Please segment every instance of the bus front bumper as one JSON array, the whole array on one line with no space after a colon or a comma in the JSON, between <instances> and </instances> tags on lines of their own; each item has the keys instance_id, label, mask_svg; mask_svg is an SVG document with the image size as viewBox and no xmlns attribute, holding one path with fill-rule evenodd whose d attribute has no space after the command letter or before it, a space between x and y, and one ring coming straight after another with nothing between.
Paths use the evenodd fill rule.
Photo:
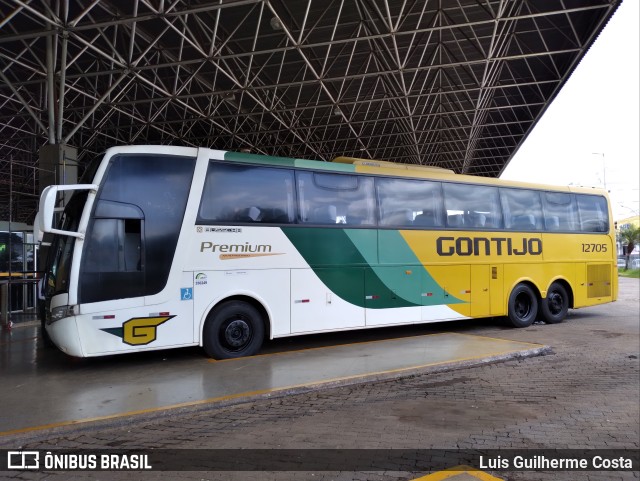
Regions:
<instances>
[{"instance_id":1,"label":"bus front bumper","mask_svg":"<svg viewBox=\"0 0 640 481\"><path fill-rule=\"evenodd\" d=\"M85 357L80 341L76 321L76 316L61 319L47 325L46 324L46 329L53 343L62 351L66 354L76 357Z\"/></svg>"}]
</instances>

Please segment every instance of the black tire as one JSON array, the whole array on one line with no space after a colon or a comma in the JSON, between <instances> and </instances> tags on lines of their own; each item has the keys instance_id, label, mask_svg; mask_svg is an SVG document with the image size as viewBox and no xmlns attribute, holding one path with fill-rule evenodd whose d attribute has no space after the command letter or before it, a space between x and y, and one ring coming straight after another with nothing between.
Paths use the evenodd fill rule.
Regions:
<instances>
[{"instance_id":1,"label":"black tire","mask_svg":"<svg viewBox=\"0 0 640 481\"><path fill-rule=\"evenodd\" d=\"M536 319L538 308L538 300L536 295L532 288L525 284L518 284L513 290L509 298L508 311L508 318L512 326L518 328L522 328L530 326Z\"/></svg>"},{"instance_id":2,"label":"black tire","mask_svg":"<svg viewBox=\"0 0 640 481\"><path fill-rule=\"evenodd\" d=\"M203 335L203 346L207 355L215 359L224 359L237 358L257 354L263 342L265 329L262 315L254 306L246 302L238 301L230 301L222 304L213 309L206 320Z\"/></svg>"},{"instance_id":3,"label":"black tire","mask_svg":"<svg viewBox=\"0 0 640 481\"><path fill-rule=\"evenodd\" d=\"M556 324L562 322L568 313L569 305L569 296L564 286L559 283L555 282L550 286L545 298L541 300L539 308L539 315L540 319L549 324Z\"/></svg>"}]
</instances>

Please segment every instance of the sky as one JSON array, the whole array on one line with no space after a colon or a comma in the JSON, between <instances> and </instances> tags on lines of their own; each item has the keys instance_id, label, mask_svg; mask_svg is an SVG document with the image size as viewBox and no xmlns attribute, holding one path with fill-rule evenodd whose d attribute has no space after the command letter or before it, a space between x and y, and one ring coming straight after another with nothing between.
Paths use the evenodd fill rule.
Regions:
<instances>
[{"instance_id":1,"label":"sky","mask_svg":"<svg viewBox=\"0 0 640 481\"><path fill-rule=\"evenodd\" d=\"M640 0L624 0L616 12L506 168L500 178L558 185L605 186L609 189L615 221L639 214L640 114L639 48L640 44Z\"/></svg>"}]
</instances>

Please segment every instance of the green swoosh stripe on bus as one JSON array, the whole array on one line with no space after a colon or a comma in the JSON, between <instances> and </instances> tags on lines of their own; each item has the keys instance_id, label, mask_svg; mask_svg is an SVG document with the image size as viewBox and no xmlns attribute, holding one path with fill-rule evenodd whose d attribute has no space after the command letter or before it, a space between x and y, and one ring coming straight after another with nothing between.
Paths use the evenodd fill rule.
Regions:
<instances>
[{"instance_id":1,"label":"green swoosh stripe on bus","mask_svg":"<svg viewBox=\"0 0 640 481\"><path fill-rule=\"evenodd\" d=\"M465 303L449 293L445 298L444 290L431 275L421 262L402 236L398 230L378 230L378 243L372 245L361 239L361 233L370 231L355 229L348 229L346 233L385 287L414 305L424 306ZM393 257L400 266L386 266L380 262L376 246L393 252ZM412 279L407 279L405 266L411 271ZM420 283L413 281L413 276L420 276ZM432 294L427 297L422 294L428 292Z\"/></svg>"},{"instance_id":2,"label":"green swoosh stripe on bus","mask_svg":"<svg viewBox=\"0 0 640 481\"><path fill-rule=\"evenodd\" d=\"M397 259L402 259L402 265L379 265L377 248L379 231L363 229L351 229L283 228L282 230L323 283L333 292L346 301L357 306L378 309L397 307L406 307L454 304L464 302L450 295L445 298L444 291L422 265L400 234L396 231L384 231L385 247L393 250ZM367 300L366 296L375 298ZM430 295L424 296L427 291Z\"/></svg>"}]
</instances>

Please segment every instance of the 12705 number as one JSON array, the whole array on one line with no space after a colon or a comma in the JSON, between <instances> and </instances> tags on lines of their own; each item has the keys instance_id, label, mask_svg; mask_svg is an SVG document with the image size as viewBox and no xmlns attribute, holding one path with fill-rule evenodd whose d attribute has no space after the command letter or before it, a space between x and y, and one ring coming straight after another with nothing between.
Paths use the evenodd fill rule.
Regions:
<instances>
[{"instance_id":1,"label":"12705 number","mask_svg":"<svg viewBox=\"0 0 640 481\"><path fill-rule=\"evenodd\" d=\"M590 253L593 252L607 252L607 245L605 244L586 243L582 243L582 252Z\"/></svg>"}]
</instances>

